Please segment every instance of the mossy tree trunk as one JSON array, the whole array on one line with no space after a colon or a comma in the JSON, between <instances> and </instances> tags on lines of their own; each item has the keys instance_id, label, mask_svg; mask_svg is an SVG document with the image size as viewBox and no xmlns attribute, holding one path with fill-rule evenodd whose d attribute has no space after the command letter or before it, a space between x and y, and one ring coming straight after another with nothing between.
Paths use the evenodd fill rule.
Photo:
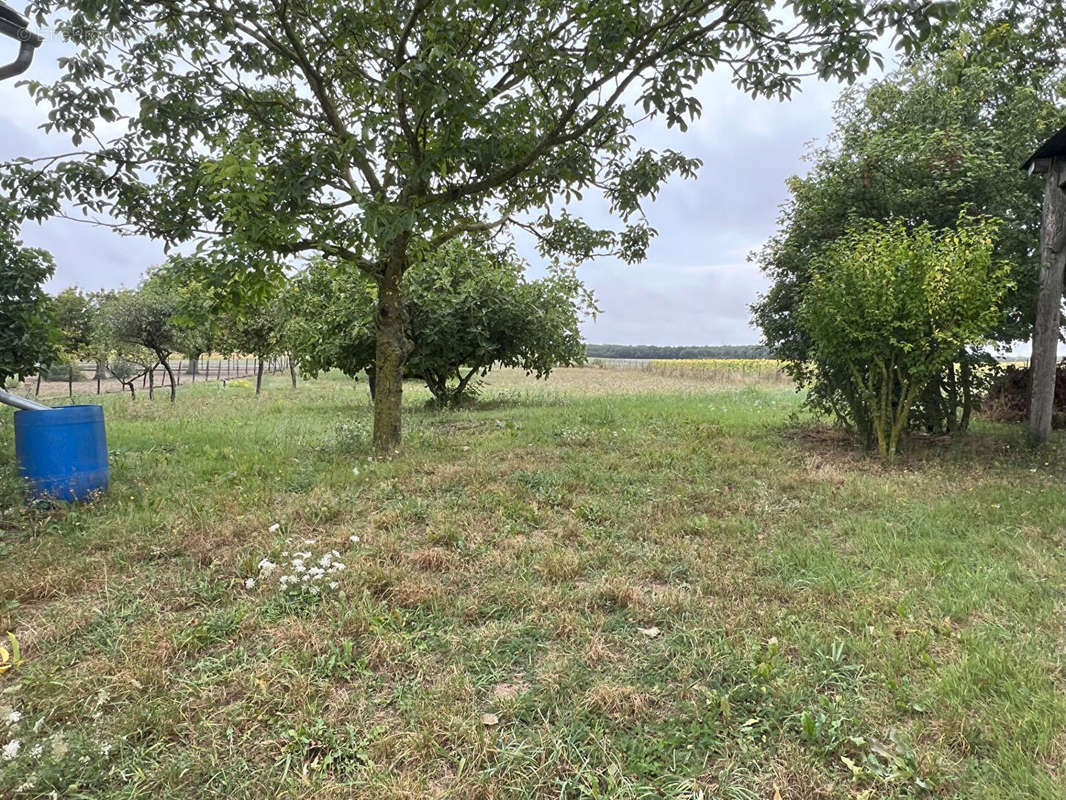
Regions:
<instances>
[{"instance_id":1,"label":"mossy tree trunk","mask_svg":"<svg viewBox=\"0 0 1066 800\"><path fill-rule=\"evenodd\" d=\"M377 277L378 292L376 322L376 344L374 386L374 426L373 439L375 454L380 457L390 457L400 449L402 438L401 415L404 365L412 347L405 330L406 316L402 294L401 282L407 266L407 236L401 236L388 250L388 257L381 272Z\"/></svg>"}]
</instances>

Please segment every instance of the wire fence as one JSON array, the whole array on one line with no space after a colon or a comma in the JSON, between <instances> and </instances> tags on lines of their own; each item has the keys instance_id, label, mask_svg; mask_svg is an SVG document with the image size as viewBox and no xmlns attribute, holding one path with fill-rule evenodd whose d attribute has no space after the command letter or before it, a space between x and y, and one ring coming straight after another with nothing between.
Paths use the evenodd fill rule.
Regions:
<instances>
[{"instance_id":1,"label":"wire fence","mask_svg":"<svg viewBox=\"0 0 1066 800\"><path fill-rule=\"evenodd\" d=\"M160 362L129 380L120 380L103 364L82 362L55 366L40 370L38 375L27 377L22 384L7 388L28 397L50 400L66 398L71 401L77 396L105 394L123 392L134 394L144 392L151 396L158 390L169 394L170 378L165 366ZM173 374L176 390L199 383L218 382L257 377L259 365L258 358L242 357L167 360ZM292 373L292 365L288 356L263 360L263 375Z\"/></svg>"}]
</instances>

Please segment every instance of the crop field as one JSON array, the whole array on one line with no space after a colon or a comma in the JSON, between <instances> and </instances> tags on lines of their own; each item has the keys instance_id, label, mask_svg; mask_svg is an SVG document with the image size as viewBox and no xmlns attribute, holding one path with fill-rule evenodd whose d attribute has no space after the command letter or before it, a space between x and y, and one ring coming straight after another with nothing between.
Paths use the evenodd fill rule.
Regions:
<instances>
[{"instance_id":1,"label":"crop field","mask_svg":"<svg viewBox=\"0 0 1066 800\"><path fill-rule=\"evenodd\" d=\"M388 463L368 460L371 414L365 384L330 376L292 388L284 375L268 378L261 399L246 385L184 385L176 403L106 394L112 490L90 506L27 509L13 475L11 410L0 411L0 633L14 632L22 660L0 676L0 797L7 798L612 798L796 798L1062 798L1066 775L1066 434L1034 452L1016 427L981 421L959 442L923 441L890 468L863 456L823 421L798 416L801 398L778 378L707 381L706 372L750 369L690 364L672 376L650 370L566 369L539 383L510 370L491 374L476 408L430 412L425 389L409 384L404 456Z\"/></svg>"},{"instance_id":2,"label":"crop field","mask_svg":"<svg viewBox=\"0 0 1066 800\"><path fill-rule=\"evenodd\" d=\"M644 372L665 377L691 379L729 386L762 385L773 384L790 385L790 379L781 370L779 361L766 359L650 359L601 358L591 358L590 365L604 369L619 369Z\"/></svg>"},{"instance_id":3,"label":"crop field","mask_svg":"<svg viewBox=\"0 0 1066 800\"><path fill-rule=\"evenodd\" d=\"M780 371L780 364L777 360L761 359L683 359L679 360L649 360L648 369L656 374L671 377L688 377L714 381L748 383L764 383L768 382L787 383L790 379Z\"/></svg>"}]
</instances>

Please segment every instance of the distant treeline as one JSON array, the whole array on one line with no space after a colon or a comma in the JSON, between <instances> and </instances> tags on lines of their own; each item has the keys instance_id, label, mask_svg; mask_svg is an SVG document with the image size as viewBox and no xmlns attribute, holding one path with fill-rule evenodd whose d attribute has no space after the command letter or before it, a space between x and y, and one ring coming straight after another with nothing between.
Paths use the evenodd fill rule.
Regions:
<instances>
[{"instance_id":1,"label":"distant treeline","mask_svg":"<svg viewBox=\"0 0 1066 800\"><path fill-rule=\"evenodd\" d=\"M612 344L586 344L587 356L591 358L660 359L768 359L773 358L767 347L757 345L687 346L618 345Z\"/></svg>"}]
</instances>

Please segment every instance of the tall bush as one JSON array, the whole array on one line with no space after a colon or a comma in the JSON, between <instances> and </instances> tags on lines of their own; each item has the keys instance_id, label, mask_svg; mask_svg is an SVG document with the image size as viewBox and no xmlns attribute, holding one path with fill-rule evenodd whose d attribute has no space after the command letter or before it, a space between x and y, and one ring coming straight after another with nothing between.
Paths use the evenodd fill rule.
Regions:
<instances>
[{"instance_id":1,"label":"tall bush","mask_svg":"<svg viewBox=\"0 0 1066 800\"><path fill-rule=\"evenodd\" d=\"M953 229L937 230L925 223L910 231L902 220L856 222L811 265L812 278L799 310L799 324L809 338L813 380L823 394L841 398L838 414L855 427L867 447L875 443L880 455L891 458L898 452L926 386L967 349L989 343L1002 319L1005 298L1011 286L1008 265L992 256L998 224L988 219L975 219L962 215Z\"/></svg>"}]
</instances>

